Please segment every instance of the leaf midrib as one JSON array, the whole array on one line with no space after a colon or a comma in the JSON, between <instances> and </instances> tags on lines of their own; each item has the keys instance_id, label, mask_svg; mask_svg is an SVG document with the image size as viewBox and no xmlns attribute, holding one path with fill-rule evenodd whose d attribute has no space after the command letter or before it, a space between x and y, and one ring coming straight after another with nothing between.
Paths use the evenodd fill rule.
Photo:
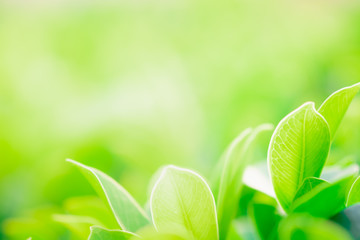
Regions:
<instances>
[{"instance_id":1,"label":"leaf midrib","mask_svg":"<svg viewBox=\"0 0 360 240\"><path fill-rule=\"evenodd\" d=\"M178 188L176 184L176 181L174 180L172 175L170 175L170 180L172 184L174 187L175 193L177 197L181 211L183 214L184 223L186 227L192 234L192 235L194 234L194 230L189 217L185 209L181 195Z\"/></svg>"},{"instance_id":2,"label":"leaf midrib","mask_svg":"<svg viewBox=\"0 0 360 240\"><path fill-rule=\"evenodd\" d=\"M306 121L308 110L306 110L304 114L304 119L302 133L302 152L300 164L300 172L298 180L297 189L302 183L302 179L304 179L305 158L306 150L306 131L305 133L306 125Z\"/></svg>"}]
</instances>

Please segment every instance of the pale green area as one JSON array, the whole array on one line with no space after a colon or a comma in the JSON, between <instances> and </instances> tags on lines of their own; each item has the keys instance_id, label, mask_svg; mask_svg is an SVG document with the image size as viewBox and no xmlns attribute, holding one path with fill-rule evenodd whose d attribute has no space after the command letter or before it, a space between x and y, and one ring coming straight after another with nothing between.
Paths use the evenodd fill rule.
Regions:
<instances>
[{"instance_id":1,"label":"pale green area","mask_svg":"<svg viewBox=\"0 0 360 240\"><path fill-rule=\"evenodd\" d=\"M317 240L323 239L330 240L352 240L353 238L343 228L336 224L327 220L318 218L314 218L307 215L294 215L281 222L279 230L279 240Z\"/></svg>"},{"instance_id":2,"label":"pale green area","mask_svg":"<svg viewBox=\"0 0 360 240\"><path fill-rule=\"evenodd\" d=\"M358 177L354 182L351 187L347 198L346 205L346 206L350 206L355 204L360 203L360 177Z\"/></svg>"},{"instance_id":3,"label":"pale green area","mask_svg":"<svg viewBox=\"0 0 360 240\"><path fill-rule=\"evenodd\" d=\"M91 167L84 165L73 160L67 160L70 162L79 167L84 174L102 198L108 205L115 218L119 225L118 227L121 229L130 231L135 232L146 225L150 224L149 218L133 197L118 183L113 179L107 175L100 171Z\"/></svg>"},{"instance_id":4,"label":"pale green area","mask_svg":"<svg viewBox=\"0 0 360 240\"><path fill-rule=\"evenodd\" d=\"M153 221L155 228L160 232L166 231L170 228L176 233L184 233L188 240L219 240L217 217L214 198L210 189L206 182L198 175L192 171L172 166L167 166L163 171L160 177L154 187L151 195L150 204Z\"/></svg>"},{"instance_id":5,"label":"pale green area","mask_svg":"<svg viewBox=\"0 0 360 240\"><path fill-rule=\"evenodd\" d=\"M273 126L269 124L264 124L252 129L245 129L230 145L224 155L224 160L222 172L220 180L219 193L217 199L217 213L219 224L220 239L226 239L227 234L232 221L236 215L240 198L241 187L243 183L242 179L245 168L250 163L249 154L249 150L255 139L260 132L272 130Z\"/></svg>"},{"instance_id":6,"label":"pale green area","mask_svg":"<svg viewBox=\"0 0 360 240\"><path fill-rule=\"evenodd\" d=\"M68 157L101 170L118 182L145 208L148 198L146 190L151 177L160 166L174 164L196 170L207 179L212 179L214 169L227 145L243 130L267 122L276 124L291 111L306 101L313 100L318 107L333 91L360 82L360 7L356 1L348 0L337 1L237 0L173 0L169 1L141 0L100 1L66 0L0 0L0 239L20 240L27 239L78 239L52 218L53 214L72 214L96 218L110 229L114 229L114 219L103 222L110 210L96 216L88 209L96 209L93 213L99 213L100 207L84 203L84 209L68 211L67 198L92 196L97 195L79 171L63 160ZM359 146L360 98L356 95L336 134L327 165L343 162L359 162L360 150ZM254 160L265 160L269 141L261 139L254 152ZM252 228L237 221L235 232ZM153 239L162 239L155 233Z\"/></svg>"},{"instance_id":7,"label":"pale green area","mask_svg":"<svg viewBox=\"0 0 360 240\"><path fill-rule=\"evenodd\" d=\"M87 239L90 233L90 227L96 225L103 225L95 218L94 218L87 216L72 215L68 214L67 215L63 214L54 214L52 219L56 222L63 224L67 229L69 229L72 235L80 239Z\"/></svg>"},{"instance_id":8,"label":"pale green area","mask_svg":"<svg viewBox=\"0 0 360 240\"><path fill-rule=\"evenodd\" d=\"M102 228L97 226L94 226L90 228L91 232L89 236L88 240L115 240L140 239L136 235L129 232L118 230L110 230Z\"/></svg>"},{"instance_id":9,"label":"pale green area","mask_svg":"<svg viewBox=\"0 0 360 240\"><path fill-rule=\"evenodd\" d=\"M324 102L320 107L318 111L326 120L329 125L331 134L331 138L333 139L342 119L344 116L351 102L355 95L359 92L360 88L360 83L355 84L355 85L341 89L337 91L330 96Z\"/></svg>"},{"instance_id":10,"label":"pale green area","mask_svg":"<svg viewBox=\"0 0 360 240\"><path fill-rule=\"evenodd\" d=\"M160 232L156 231L157 230L152 227L147 227L139 231L139 235L141 235L141 239L144 240L188 240L186 234L177 232L173 229L172 228L168 228L164 231ZM130 240L137 240L135 237Z\"/></svg>"},{"instance_id":11,"label":"pale green area","mask_svg":"<svg viewBox=\"0 0 360 240\"><path fill-rule=\"evenodd\" d=\"M268 157L270 172L272 181L277 198L284 210L288 212L294 198L298 189L306 178L311 177L319 177L324 166L327 158L330 146L330 134L328 125L322 116L314 109L314 103L310 102L304 104L292 112L283 119L276 128L270 142Z\"/></svg>"}]
</instances>

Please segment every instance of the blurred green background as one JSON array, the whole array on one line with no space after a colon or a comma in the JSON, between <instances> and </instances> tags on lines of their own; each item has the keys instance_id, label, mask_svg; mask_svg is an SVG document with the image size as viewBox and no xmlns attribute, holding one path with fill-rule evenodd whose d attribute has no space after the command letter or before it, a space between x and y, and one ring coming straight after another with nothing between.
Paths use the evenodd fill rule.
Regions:
<instances>
[{"instance_id":1,"label":"blurred green background","mask_svg":"<svg viewBox=\"0 0 360 240\"><path fill-rule=\"evenodd\" d=\"M267 122L275 124L290 111L307 101L312 100L318 105L333 91L360 81L360 1L341 0L299 1L273 0L224 0L220 1L198 0L136 0L102 1L60 0L52 1L0 0L0 219L2 223L0 238L20 239L39 230L45 239L68 238L57 226L51 227L47 212L60 212L65 199L76 196L90 195L94 192L78 170L64 161L70 158L101 169L119 181L143 205L147 199L147 185L153 173L161 166L169 163L194 169L209 179L215 165L227 144L244 128ZM338 134L331 157L334 162L341 156L360 156L360 99L356 98ZM268 145L265 141L258 149L260 155L265 156Z\"/></svg>"}]
</instances>

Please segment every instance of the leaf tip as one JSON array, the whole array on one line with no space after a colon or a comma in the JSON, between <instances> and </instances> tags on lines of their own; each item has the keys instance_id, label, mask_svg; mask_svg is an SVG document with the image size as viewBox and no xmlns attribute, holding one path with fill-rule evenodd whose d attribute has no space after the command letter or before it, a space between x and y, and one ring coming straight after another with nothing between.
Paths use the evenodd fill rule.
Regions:
<instances>
[{"instance_id":1,"label":"leaf tip","mask_svg":"<svg viewBox=\"0 0 360 240\"><path fill-rule=\"evenodd\" d=\"M69 158L66 158L65 161L71 163L76 163L76 161Z\"/></svg>"},{"instance_id":2,"label":"leaf tip","mask_svg":"<svg viewBox=\"0 0 360 240\"><path fill-rule=\"evenodd\" d=\"M76 161L68 158L67 157L66 162L68 162L77 166L83 167L84 165L79 162Z\"/></svg>"}]
</instances>

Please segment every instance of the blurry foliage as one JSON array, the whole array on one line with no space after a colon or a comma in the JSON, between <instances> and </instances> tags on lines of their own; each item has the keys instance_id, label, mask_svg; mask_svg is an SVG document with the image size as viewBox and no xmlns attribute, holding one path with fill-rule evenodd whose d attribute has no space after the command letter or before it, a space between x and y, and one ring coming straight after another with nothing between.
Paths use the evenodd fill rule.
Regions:
<instances>
[{"instance_id":1,"label":"blurry foliage","mask_svg":"<svg viewBox=\"0 0 360 240\"><path fill-rule=\"evenodd\" d=\"M146 199L146 185L152 174L159 166L168 163L199 169L203 175L210 177L212 169L227 144L244 128L264 122L276 123L287 113L306 100L314 98L319 105L331 91L360 81L360 5L355 1L342 1L228 0L224 1L186 0L162 1L95 1L41 2L1 0L0 8L0 222L4 222L0 236L5 232L10 235L16 220L4 220L11 217L26 215L27 209L50 204L60 207L67 197L94 194L86 181L63 161L68 157L89 164L110 174L144 204ZM360 132L353 130L360 120L360 100L355 99L337 135L329 163L339 161L340 156L359 157ZM264 141L258 155L265 158L268 141ZM54 237L45 234L49 240Z\"/></svg>"}]
</instances>

